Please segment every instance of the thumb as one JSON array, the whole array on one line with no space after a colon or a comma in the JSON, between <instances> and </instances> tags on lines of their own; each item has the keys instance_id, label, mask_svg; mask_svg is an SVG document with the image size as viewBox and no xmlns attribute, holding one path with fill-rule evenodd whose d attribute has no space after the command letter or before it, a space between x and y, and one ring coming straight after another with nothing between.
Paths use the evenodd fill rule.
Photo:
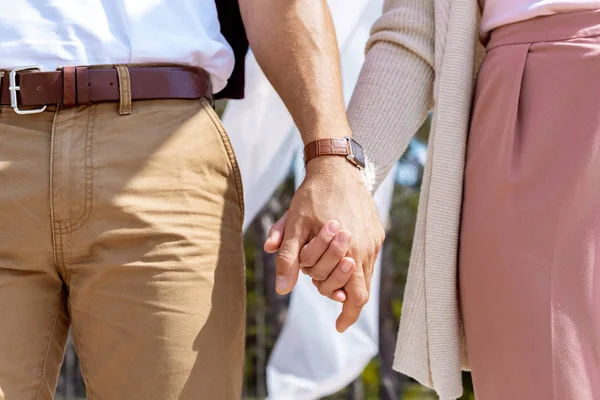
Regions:
<instances>
[{"instance_id":1,"label":"thumb","mask_svg":"<svg viewBox=\"0 0 600 400\"><path fill-rule=\"evenodd\" d=\"M300 268L299 261L299 254L301 249L306 243L308 239L308 233L302 233L308 231L297 224L294 224L292 229L287 229L284 235L282 243L277 255L276 262L276 292L281 295L288 294L293 288L297 282Z\"/></svg>"},{"instance_id":2,"label":"thumb","mask_svg":"<svg viewBox=\"0 0 600 400\"><path fill-rule=\"evenodd\" d=\"M272 253L276 252L280 248L284 235L285 227L288 216L288 212L286 212L271 228L269 232L268 237L264 245L264 251L268 253Z\"/></svg>"}]
</instances>

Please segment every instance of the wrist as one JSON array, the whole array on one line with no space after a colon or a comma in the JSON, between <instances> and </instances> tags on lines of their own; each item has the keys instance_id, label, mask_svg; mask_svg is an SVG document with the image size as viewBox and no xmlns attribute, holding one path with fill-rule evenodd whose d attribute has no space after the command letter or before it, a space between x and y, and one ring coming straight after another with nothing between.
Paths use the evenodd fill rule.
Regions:
<instances>
[{"instance_id":1,"label":"wrist","mask_svg":"<svg viewBox=\"0 0 600 400\"><path fill-rule=\"evenodd\" d=\"M337 138L350 137L352 136L352 132L347 121L339 121L336 123L332 123L320 124L309 129L304 129L300 131L304 146L314 141L325 139L333 139Z\"/></svg>"},{"instance_id":2,"label":"wrist","mask_svg":"<svg viewBox=\"0 0 600 400\"><path fill-rule=\"evenodd\" d=\"M345 156L337 155L326 155L322 156L316 157L307 162L306 167L306 176L315 176L347 174L359 177L361 176L359 168L357 167L347 160Z\"/></svg>"}]
</instances>

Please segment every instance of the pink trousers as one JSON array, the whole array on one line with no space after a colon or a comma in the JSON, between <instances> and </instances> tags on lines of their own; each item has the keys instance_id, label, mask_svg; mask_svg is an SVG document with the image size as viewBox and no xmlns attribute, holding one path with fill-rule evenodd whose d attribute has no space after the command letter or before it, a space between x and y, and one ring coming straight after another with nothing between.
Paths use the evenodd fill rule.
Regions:
<instances>
[{"instance_id":1,"label":"pink trousers","mask_svg":"<svg viewBox=\"0 0 600 400\"><path fill-rule=\"evenodd\" d=\"M478 76L468 148L459 265L461 305L477 400L600 400L600 11L587 11L543 17L502 27L492 33L487 55Z\"/></svg>"}]
</instances>

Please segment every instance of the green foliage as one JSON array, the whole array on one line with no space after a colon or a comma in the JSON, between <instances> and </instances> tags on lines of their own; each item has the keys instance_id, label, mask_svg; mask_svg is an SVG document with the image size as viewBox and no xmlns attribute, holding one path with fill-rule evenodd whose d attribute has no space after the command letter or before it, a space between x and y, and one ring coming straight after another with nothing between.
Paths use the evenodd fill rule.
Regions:
<instances>
[{"instance_id":1,"label":"green foliage","mask_svg":"<svg viewBox=\"0 0 600 400\"><path fill-rule=\"evenodd\" d=\"M408 385L402 397L402 400L437 400L438 396L432 391L416 383Z\"/></svg>"},{"instance_id":2,"label":"green foliage","mask_svg":"<svg viewBox=\"0 0 600 400\"><path fill-rule=\"evenodd\" d=\"M365 395L365 399L370 400L372 399L375 400L379 398L380 374L380 358L374 358L367 366L363 372L361 378L363 385Z\"/></svg>"}]
</instances>

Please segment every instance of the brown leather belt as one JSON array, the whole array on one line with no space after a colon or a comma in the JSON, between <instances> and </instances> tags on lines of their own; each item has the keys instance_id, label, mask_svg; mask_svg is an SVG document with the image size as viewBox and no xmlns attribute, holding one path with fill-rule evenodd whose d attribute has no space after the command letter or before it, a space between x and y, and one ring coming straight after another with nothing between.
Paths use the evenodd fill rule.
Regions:
<instances>
[{"instance_id":1,"label":"brown leather belt","mask_svg":"<svg viewBox=\"0 0 600 400\"><path fill-rule=\"evenodd\" d=\"M18 107L27 107L60 104L64 106L72 106L105 101L119 101L119 80L116 68L104 67L64 67L60 70L49 72L37 72L33 70L28 70L16 72L14 93L16 91ZM128 67L129 72L132 100L165 99L197 99L205 96L212 103L212 93L210 79L207 73L200 69L172 66L152 67ZM0 70L0 105L11 105L9 70L5 71L3 78Z\"/></svg>"}]
</instances>

